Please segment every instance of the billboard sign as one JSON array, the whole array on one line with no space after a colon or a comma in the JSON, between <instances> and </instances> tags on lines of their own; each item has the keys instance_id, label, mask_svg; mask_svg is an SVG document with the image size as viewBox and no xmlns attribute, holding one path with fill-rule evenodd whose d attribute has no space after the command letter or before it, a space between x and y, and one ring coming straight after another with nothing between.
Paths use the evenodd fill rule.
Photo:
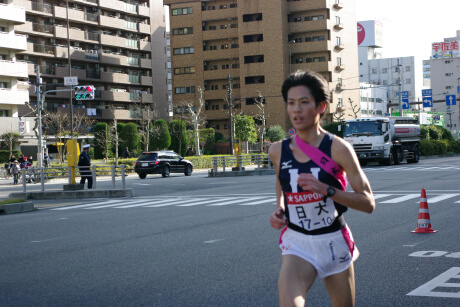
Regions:
<instances>
[{"instance_id":1,"label":"billboard sign","mask_svg":"<svg viewBox=\"0 0 460 307\"><path fill-rule=\"evenodd\" d=\"M367 21L361 21L357 23L358 46L361 47L365 46L376 47L383 47L383 25L381 22L373 20Z\"/></svg>"},{"instance_id":2,"label":"billboard sign","mask_svg":"<svg viewBox=\"0 0 460 307\"><path fill-rule=\"evenodd\" d=\"M438 42L432 43L432 58L434 59L438 59L451 58L458 57L460 56L459 49L459 41L455 40L451 41L443 42Z\"/></svg>"}]
</instances>

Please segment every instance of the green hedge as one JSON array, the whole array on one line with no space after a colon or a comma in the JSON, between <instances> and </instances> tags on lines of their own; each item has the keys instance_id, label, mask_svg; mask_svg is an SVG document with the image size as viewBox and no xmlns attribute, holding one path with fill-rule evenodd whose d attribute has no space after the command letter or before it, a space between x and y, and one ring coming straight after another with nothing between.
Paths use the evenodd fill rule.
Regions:
<instances>
[{"instance_id":1,"label":"green hedge","mask_svg":"<svg viewBox=\"0 0 460 307\"><path fill-rule=\"evenodd\" d=\"M420 151L422 156L439 155L443 155L451 153L460 153L460 140L455 141L443 140L422 140L421 142Z\"/></svg>"},{"instance_id":2,"label":"green hedge","mask_svg":"<svg viewBox=\"0 0 460 307\"><path fill-rule=\"evenodd\" d=\"M0 162L1 162L3 166L3 164L10 160L10 151L8 150L0 150ZM16 159L19 159L19 155L22 153L19 151L14 150L13 149L12 154L15 155Z\"/></svg>"}]
</instances>

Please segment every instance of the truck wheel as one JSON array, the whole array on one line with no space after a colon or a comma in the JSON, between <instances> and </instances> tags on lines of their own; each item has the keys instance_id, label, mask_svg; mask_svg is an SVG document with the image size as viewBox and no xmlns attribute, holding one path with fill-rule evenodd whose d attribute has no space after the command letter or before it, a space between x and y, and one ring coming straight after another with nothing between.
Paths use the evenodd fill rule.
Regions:
<instances>
[{"instance_id":1,"label":"truck wheel","mask_svg":"<svg viewBox=\"0 0 460 307\"><path fill-rule=\"evenodd\" d=\"M393 155L391 150L390 149L389 157L385 160L384 160L385 165L390 166L393 164L394 160Z\"/></svg>"},{"instance_id":2,"label":"truck wheel","mask_svg":"<svg viewBox=\"0 0 460 307\"><path fill-rule=\"evenodd\" d=\"M408 160L408 163L418 163L419 161L420 154L419 149L420 148L416 147L413 154L414 158Z\"/></svg>"},{"instance_id":3,"label":"truck wheel","mask_svg":"<svg viewBox=\"0 0 460 307\"><path fill-rule=\"evenodd\" d=\"M403 153L401 149L402 148L396 148L394 151L394 163L395 165L399 165L402 162L403 158Z\"/></svg>"}]
</instances>

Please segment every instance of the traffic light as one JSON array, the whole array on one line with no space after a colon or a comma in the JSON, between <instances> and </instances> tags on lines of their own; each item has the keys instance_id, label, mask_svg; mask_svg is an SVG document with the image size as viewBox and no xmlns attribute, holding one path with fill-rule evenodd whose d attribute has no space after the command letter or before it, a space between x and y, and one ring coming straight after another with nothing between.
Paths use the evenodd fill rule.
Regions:
<instances>
[{"instance_id":1,"label":"traffic light","mask_svg":"<svg viewBox=\"0 0 460 307\"><path fill-rule=\"evenodd\" d=\"M95 95L95 87L92 85L84 85L82 86L75 86L74 89L74 96L76 100L93 100Z\"/></svg>"}]
</instances>

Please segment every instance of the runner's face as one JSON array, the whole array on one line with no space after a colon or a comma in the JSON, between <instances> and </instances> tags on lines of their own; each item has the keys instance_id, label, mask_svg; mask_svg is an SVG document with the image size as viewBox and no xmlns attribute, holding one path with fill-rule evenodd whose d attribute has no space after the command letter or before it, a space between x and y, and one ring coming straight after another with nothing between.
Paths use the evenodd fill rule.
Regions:
<instances>
[{"instance_id":1,"label":"runner's face","mask_svg":"<svg viewBox=\"0 0 460 307\"><path fill-rule=\"evenodd\" d=\"M320 115L324 110L324 101L317 107L316 102L310 91L307 87L303 86L297 86L289 89L287 96L287 111L291 122L293 126L296 130L304 130L316 125L319 121Z\"/></svg>"}]
</instances>

